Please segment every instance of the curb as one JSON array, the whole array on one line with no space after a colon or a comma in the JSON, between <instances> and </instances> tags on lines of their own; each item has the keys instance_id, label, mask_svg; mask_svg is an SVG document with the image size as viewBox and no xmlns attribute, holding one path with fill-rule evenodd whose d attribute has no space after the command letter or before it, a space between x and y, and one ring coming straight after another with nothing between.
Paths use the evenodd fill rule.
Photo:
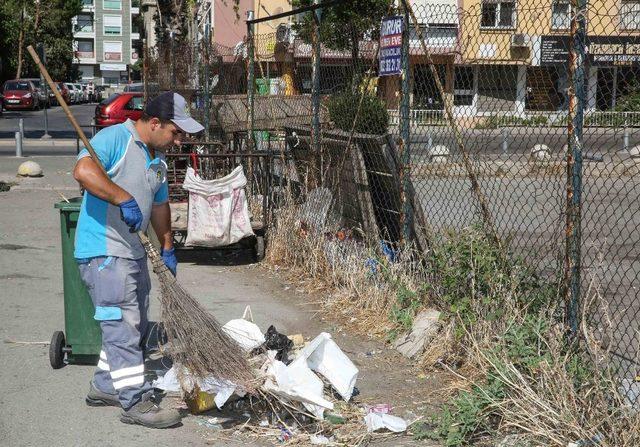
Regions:
<instances>
[{"instance_id":1,"label":"curb","mask_svg":"<svg viewBox=\"0 0 640 447\"><path fill-rule=\"evenodd\" d=\"M67 147L76 145L76 139L52 139L48 140L34 139L26 139L26 138L22 140L23 146L27 147L58 146L63 146ZM10 146L15 147L15 140L6 138L4 139L0 139L0 146Z\"/></svg>"}]
</instances>

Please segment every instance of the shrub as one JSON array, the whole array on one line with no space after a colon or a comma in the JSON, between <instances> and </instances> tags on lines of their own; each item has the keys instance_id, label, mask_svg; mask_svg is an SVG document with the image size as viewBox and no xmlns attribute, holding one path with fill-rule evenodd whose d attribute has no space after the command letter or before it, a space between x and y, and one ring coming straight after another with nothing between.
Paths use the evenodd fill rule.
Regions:
<instances>
[{"instance_id":1,"label":"shrub","mask_svg":"<svg viewBox=\"0 0 640 447\"><path fill-rule=\"evenodd\" d=\"M330 98L327 105L328 107L330 118L335 124L337 128L349 132L351 131L361 99L362 97L362 102L355 126L355 131L359 133L382 135L386 133L388 128L389 118L385 105L381 100L372 94L355 92L347 90L334 95Z\"/></svg>"}]
</instances>

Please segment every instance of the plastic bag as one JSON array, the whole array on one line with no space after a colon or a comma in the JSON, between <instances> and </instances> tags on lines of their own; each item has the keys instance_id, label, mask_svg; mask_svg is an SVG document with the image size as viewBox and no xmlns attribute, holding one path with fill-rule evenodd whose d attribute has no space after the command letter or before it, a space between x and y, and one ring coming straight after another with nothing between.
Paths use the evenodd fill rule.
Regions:
<instances>
[{"instance_id":1,"label":"plastic bag","mask_svg":"<svg viewBox=\"0 0 640 447\"><path fill-rule=\"evenodd\" d=\"M264 384L264 388L290 400L301 402L316 418L322 419L325 408L332 410L334 407L332 403L324 398L323 391L324 386L322 380L315 375L304 363L286 365L280 361L275 360L272 352L268 361L269 365L266 371L267 379Z\"/></svg>"},{"instance_id":2,"label":"plastic bag","mask_svg":"<svg viewBox=\"0 0 640 447\"><path fill-rule=\"evenodd\" d=\"M332 385L344 400L348 401L352 396L359 370L342 351L332 339L330 334L323 332L303 348L300 352L294 363L304 362L312 370L317 372L326 378Z\"/></svg>"},{"instance_id":3,"label":"plastic bag","mask_svg":"<svg viewBox=\"0 0 640 447\"><path fill-rule=\"evenodd\" d=\"M381 413L371 412L366 415L364 419L369 433L384 428L397 433L406 431L407 427L407 422L403 419L399 417Z\"/></svg>"},{"instance_id":4,"label":"plastic bag","mask_svg":"<svg viewBox=\"0 0 640 447\"><path fill-rule=\"evenodd\" d=\"M250 351L261 345L265 342L265 338L260 329L257 325L244 319L234 319L226 323L222 328L225 332L241 346L245 351Z\"/></svg>"},{"instance_id":5,"label":"plastic bag","mask_svg":"<svg viewBox=\"0 0 640 447\"><path fill-rule=\"evenodd\" d=\"M238 166L227 176L212 180L203 180L192 168L188 167L182 189L189 191L189 204L186 245L191 246L217 247L233 244L245 237L253 235L245 192L244 188L247 182L242 166Z\"/></svg>"}]
</instances>

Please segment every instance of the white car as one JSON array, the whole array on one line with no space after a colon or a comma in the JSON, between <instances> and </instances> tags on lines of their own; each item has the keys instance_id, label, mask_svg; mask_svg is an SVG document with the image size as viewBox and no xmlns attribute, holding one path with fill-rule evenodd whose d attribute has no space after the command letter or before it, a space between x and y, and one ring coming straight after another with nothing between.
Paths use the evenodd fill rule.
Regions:
<instances>
[{"instance_id":1,"label":"white car","mask_svg":"<svg viewBox=\"0 0 640 447\"><path fill-rule=\"evenodd\" d=\"M77 88L79 92L80 98L80 103L84 103L88 102L88 94L84 85L77 83L75 84L74 84Z\"/></svg>"},{"instance_id":2,"label":"white car","mask_svg":"<svg viewBox=\"0 0 640 447\"><path fill-rule=\"evenodd\" d=\"M77 104L79 101L79 96L80 96L77 89L73 83L65 83L65 84L69 91L70 97L70 103L73 104Z\"/></svg>"}]
</instances>

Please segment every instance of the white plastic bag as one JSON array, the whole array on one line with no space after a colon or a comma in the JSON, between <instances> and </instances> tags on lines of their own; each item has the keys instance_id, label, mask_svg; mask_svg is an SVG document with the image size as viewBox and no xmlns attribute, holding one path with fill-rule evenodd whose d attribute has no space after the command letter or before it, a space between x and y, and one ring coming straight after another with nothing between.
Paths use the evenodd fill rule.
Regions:
<instances>
[{"instance_id":1,"label":"white plastic bag","mask_svg":"<svg viewBox=\"0 0 640 447\"><path fill-rule=\"evenodd\" d=\"M345 401L350 401L357 378L358 373L358 369L342 351L332 339L330 334L323 332L303 348L293 363L304 362L309 368L325 377L332 385Z\"/></svg>"},{"instance_id":2,"label":"white plastic bag","mask_svg":"<svg viewBox=\"0 0 640 447\"><path fill-rule=\"evenodd\" d=\"M241 319L230 320L221 328L244 349L250 351L261 345L265 342L265 338L259 327L255 324L253 322L250 306L247 306ZM250 315L251 322L246 318Z\"/></svg>"},{"instance_id":3,"label":"white plastic bag","mask_svg":"<svg viewBox=\"0 0 640 447\"><path fill-rule=\"evenodd\" d=\"M232 244L245 237L253 235L245 192L244 188L247 182L242 166L238 166L227 176L212 180L203 180L192 168L188 168L182 188L189 191L189 207L186 246L192 246L218 247Z\"/></svg>"},{"instance_id":4,"label":"white plastic bag","mask_svg":"<svg viewBox=\"0 0 640 447\"><path fill-rule=\"evenodd\" d=\"M364 417L368 432L372 432L384 428L397 433L406 431L407 427L407 424L405 420L399 417L387 414L373 412L368 414Z\"/></svg>"},{"instance_id":5,"label":"white plastic bag","mask_svg":"<svg viewBox=\"0 0 640 447\"><path fill-rule=\"evenodd\" d=\"M267 378L264 385L264 388L290 400L301 402L317 419L323 419L323 414L325 409L333 410L333 403L325 399L323 395L323 383L303 362L287 365L275 359L275 350L270 355L266 372Z\"/></svg>"}]
</instances>

